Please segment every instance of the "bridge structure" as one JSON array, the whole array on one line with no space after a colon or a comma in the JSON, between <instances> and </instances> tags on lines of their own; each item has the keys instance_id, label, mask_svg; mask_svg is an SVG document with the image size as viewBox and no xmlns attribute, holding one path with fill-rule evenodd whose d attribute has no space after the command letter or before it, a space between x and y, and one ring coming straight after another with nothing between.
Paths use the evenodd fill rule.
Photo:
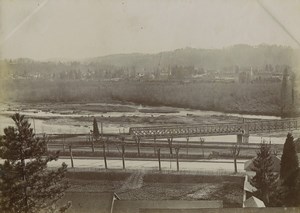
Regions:
<instances>
[{"instance_id":1,"label":"bridge structure","mask_svg":"<svg viewBox=\"0 0 300 213\"><path fill-rule=\"evenodd\" d=\"M280 120L264 120L248 121L244 121L240 123L227 123L205 124L181 125L156 126L140 127L131 127L129 130L129 134L133 137L139 140L143 138L153 139L162 138L179 138L198 137L207 136L230 135L237 135L237 143L249 143L249 134L266 133L276 132L283 131L291 131L295 130L299 128L298 121L295 119L282 119Z\"/></svg>"}]
</instances>

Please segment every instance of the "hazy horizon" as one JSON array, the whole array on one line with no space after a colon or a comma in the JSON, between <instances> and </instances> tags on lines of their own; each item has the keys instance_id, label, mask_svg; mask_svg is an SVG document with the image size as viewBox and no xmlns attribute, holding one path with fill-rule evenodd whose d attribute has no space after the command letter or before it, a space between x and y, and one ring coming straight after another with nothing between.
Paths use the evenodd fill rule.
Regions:
<instances>
[{"instance_id":1,"label":"hazy horizon","mask_svg":"<svg viewBox=\"0 0 300 213\"><path fill-rule=\"evenodd\" d=\"M290 48L294 50L300 51L300 48L293 47L285 45L271 44L262 43L257 45L241 44L234 44L229 46L225 46L221 48L205 48L185 47L167 50L160 51L156 52L139 52L117 53L105 55L97 55L89 57L83 58L75 58L59 57L59 56L51 58L39 59L32 58L28 57L6 58L2 58L2 60L10 60L27 59L44 62L51 61L61 60L64 61L78 61L91 59L98 58L114 56L121 55L131 55L135 54L148 55L156 55L162 53L173 52L179 50L191 49L200 50L220 50L230 48L241 45L247 45L251 47L257 47L261 45L273 46L274 45L285 48Z\"/></svg>"},{"instance_id":2,"label":"hazy horizon","mask_svg":"<svg viewBox=\"0 0 300 213\"><path fill-rule=\"evenodd\" d=\"M45 0L11 1L7 0L1 0L0 51L0 58L14 59L19 58L30 58L35 60L68 59L75 60L119 54L128 54L133 53L152 54L189 47L197 49L220 49L237 44L247 44L253 46L264 44L288 46L292 48L299 48L300 30L300 1L294 0L284 2L279 0L243 1L235 0L223 1L219 0L205 1L188 0L184 1L156 0L133 1L124 0L109 1L101 0L78 1L56 0L51 1Z\"/></svg>"}]
</instances>

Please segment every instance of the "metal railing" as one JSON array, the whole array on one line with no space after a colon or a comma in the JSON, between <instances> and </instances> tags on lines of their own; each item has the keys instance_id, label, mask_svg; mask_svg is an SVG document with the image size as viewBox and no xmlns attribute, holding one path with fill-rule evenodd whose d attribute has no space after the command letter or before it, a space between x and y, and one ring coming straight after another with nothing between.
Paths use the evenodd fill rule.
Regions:
<instances>
[{"instance_id":1,"label":"metal railing","mask_svg":"<svg viewBox=\"0 0 300 213\"><path fill-rule=\"evenodd\" d=\"M184 125L161 126L141 127L131 127L129 130L129 134L136 137L145 138L157 138L180 137L205 136L226 135L233 135L255 133L259 133L279 131L289 131L298 129L297 120L270 120L256 121L252 121L241 123L225 123L202 125L204 124Z\"/></svg>"}]
</instances>

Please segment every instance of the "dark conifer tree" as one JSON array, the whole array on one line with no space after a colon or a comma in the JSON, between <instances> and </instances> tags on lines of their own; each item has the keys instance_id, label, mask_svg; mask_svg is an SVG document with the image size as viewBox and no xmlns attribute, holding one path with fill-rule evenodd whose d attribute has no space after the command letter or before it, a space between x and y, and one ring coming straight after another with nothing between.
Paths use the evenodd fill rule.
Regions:
<instances>
[{"instance_id":1,"label":"dark conifer tree","mask_svg":"<svg viewBox=\"0 0 300 213\"><path fill-rule=\"evenodd\" d=\"M283 153L281 159L280 177L283 182L285 182L283 184L287 186L294 186L296 182L295 181L291 181L290 178L298 169L299 163L298 165L298 160L295 143L294 144L294 139L291 133L288 133L283 149ZM285 181L288 180L290 181Z\"/></svg>"},{"instance_id":2,"label":"dark conifer tree","mask_svg":"<svg viewBox=\"0 0 300 213\"><path fill-rule=\"evenodd\" d=\"M283 154L281 160L280 178L281 180L282 185L281 200L283 205L286 206L295 206L300 203L299 202L299 194L298 189L300 188L299 181L299 170L298 165L299 167L295 143L292 134L288 133L284 146L283 150Z\"/></svg>"},{"instance_id":3,"label":"dark conifer tree","mask_svg":"<svg viewBox=\"0 0 300 213\"><path fill-rule=\"evenodd\" d=\"M68 208L70 204L68 204L60 208L56 207L56 203L63 195L68 186L64 179L67 168L66 163L56 170L47 170L47 163L58 159L58 152L54 155L48 155L46 148L46 138L40 139L35 136L30 125L23 115L16 114L11 117L15 123L15 127L9 127L4 129L4 135L0 139L0 156L4 161L0 165L0 212L16 212L20 213L45 212L62 212Z\"/></svg>"},{"instance_id":4,"label":"dark conifer tree","mask_svg":"<svg viewBox=\"0 0 300 213\"><path fill-rule=\"evenodd\" d=\"M253 171L257 172L256 173L254 177L250 180L250 182L253 186L257 188L255 195L256 196L264 202L266 206L272 205L270 203L270 196L271 196L274 189L277 177L278 176L273 173L273 163L270 145L265 142L260 143L260 148L257 153L257 157L255 158L253 162L254 166Z\"/></svg>"}]
</instances>

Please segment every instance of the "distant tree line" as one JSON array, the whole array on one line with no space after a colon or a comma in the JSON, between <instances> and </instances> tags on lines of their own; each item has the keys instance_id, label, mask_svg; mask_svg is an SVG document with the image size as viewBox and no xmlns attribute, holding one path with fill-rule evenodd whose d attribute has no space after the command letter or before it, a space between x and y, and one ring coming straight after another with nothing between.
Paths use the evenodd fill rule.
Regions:
<instances>
[{"instance_id":1,"label":"distant tree line","mask_svg":"<svg viewBox=\"0 0 300 213\"><path fill-rule=\"evenodd\" d=\"M233 71L240 67L253 67L254 71L261 70L268 72L277 72L282 70L282 66L288 66L292 68L298 65L297 62L300 55L300 51L292 49L288 47L272 45L261 45L257 46L241 45L234 46L221 49L196 49L192 48L178 49L174 51L164 52L156 54L124 54L99 57L77 61L55 61L41 62L23 58L11 60L5 60L5 62L15 78L31 78L77 80L80 79L96 79L119 78L135 78L139 73L146 75L151 74L156 75L158 70L172 67L173 71L173 78L180 78L183 74L188 75L193 71L189 68L193 67L200 71L205 70L221 70L222 72Z\"/></svg>"}]
</instances>

